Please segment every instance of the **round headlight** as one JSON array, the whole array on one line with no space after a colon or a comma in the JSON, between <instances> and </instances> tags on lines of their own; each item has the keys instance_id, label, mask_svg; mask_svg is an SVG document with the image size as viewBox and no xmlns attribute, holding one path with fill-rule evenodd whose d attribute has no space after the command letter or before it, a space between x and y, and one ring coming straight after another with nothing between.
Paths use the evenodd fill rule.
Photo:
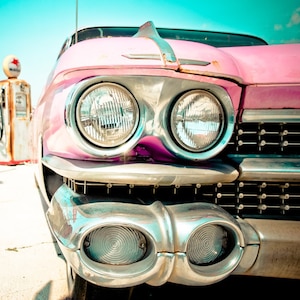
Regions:
<instances>
[{"instance_id":1,"label":"round headlight","mask_svg":"<svg viewBox=\"0 0 300 300\"><path fill-rule=\"evenodd\" d=\"M130 92L123 87L113 83L102 83L91 86L83 93L79 99L76 109L76 120L79 130L85 139L100 147L116 147L127 141L134 133L138 124L139 114L139 109L136 101Z\"/></svg>"},{"instance_id":2,"label":"round headlight","mask_svg":"<svg viewBox=\"0 0 300 300\"><path fill-rule=\"evenodd\" d=\"M204 90L193 90L182 95L175 104L171 112L170 124L172 133L177 143L186 150L192 152L201 152L210 148L218 141L224 125L224 114L222 106L216 97L212 94Z\"/></svg>"}]
</instances>

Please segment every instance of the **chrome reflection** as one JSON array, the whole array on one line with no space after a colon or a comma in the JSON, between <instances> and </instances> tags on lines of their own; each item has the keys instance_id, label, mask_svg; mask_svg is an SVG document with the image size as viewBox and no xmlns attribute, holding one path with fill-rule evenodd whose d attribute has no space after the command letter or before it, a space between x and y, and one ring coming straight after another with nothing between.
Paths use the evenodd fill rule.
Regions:
<instances>
[{"instance_id":1,"label":"chrome reflection","mask_svg":"<svg viewBox=\"0 0 300 300\"><path fill-rule=\"evenodd\" d=\"M244 254L244 248L254 245L246 245L243 231L238 221L217 205L202 202L171 205L165 205L159 201L146 205L135 204L122 202L118 198L97 196L97 201L71 191L66 185L62 185L53 196L47 217L52 230L65 256L78 274L82 277L96 284L109 287L123 287L146 283L153 285L163 285L166 281L191 285L206 285L220 281L232 273L239 264ZM251 261L256 260L251 256Z\"/></svg>"},{"instance_id":2,"label":"chrome reflection","mask_svg":"<svg viewBox=\"0 0 300 300\"><path fill-rule=\"evenodd\" d=\"M203 90L193 90L181 96L175 104L172 110L170 120L172 132L177 142L184 148L189 151L196 152L201 152L211 147L218 142L218 139L222 131L224 124L224 116L222 107L216 97L212 94Z\"/></svg>"}]
</instances>

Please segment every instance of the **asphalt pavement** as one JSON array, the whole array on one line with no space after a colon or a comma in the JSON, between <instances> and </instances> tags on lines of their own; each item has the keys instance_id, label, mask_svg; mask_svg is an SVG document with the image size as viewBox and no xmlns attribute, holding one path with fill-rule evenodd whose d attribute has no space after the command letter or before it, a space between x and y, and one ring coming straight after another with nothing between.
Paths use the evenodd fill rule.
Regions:
<instances>
[{"instance_id":1,"label":"asphalt pavement","mask_svg":"<svg viewBox=\"0 0 300 300\"><path fill-rule=\"evenodd\" d=\"M49 229L45 218L43 201L38 188L35 183L34 176L35 164L26 164L24 165L8 166L0 165L0 280L0 300L63 300L67 298L67 292L66 269L65 262Z\"/></svg>"}]
</instances>

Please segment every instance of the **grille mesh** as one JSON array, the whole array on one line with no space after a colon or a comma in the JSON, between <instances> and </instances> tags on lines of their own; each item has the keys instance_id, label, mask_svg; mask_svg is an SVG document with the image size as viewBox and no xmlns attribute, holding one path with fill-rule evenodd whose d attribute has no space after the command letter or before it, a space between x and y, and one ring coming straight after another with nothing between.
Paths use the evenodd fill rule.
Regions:
<instances>
[{"instance_id":1,"label":"grille mesh","mask_svg":"<svg viewBox=\"0 0 300 300\"><path fill-rule=\"evenodd\" d=\"M95 195L95 199L99 198L99 195L105 195L103 201L112 201L133 202L140 204L150 204L155 201L160 201L165 204L177 204L187 202L206 202L218 205L226 210L233 215L237 215L241 217L254 216L265 218L269 216L278 218L291 219L300 218L300 183L292 182L287 178L285 183L279 182L242 182L238 181L231 183L220 183L208 185L201 185L201 181L198 185L182 186L149 186L117 185L75 181L66 179L67 184L76 192L82 193L91 196ZM251 155L259 154L266 155L281 155L286 156L290 155L295 156L300 154L300 123L239 123L236 126L231 139L225 150L220 155L232 154Z\"/></svg>"},{"instance_id":2,"label":"grille mesh","mask_svg":"<svg viewBox=\"0 0 300 300\"><path fill-rule=\"evenodd\" d=\"M257 153L264 154L300 154L300 123L238 123L236 127L226 151L229 153L256 154Z\"/></svg>"},{"instance_id":3,"label":"grille mesh","mask_svg":"<svg viewBox=\"0 0 300 300\"><path fill-rule=\"evenodd\" d=\"M99 199L99 195L103 195L103 201L113 201L132 202L145 205L153 203L155 201L160 201L165 204L176 204L188 202L206 202L218 205L233 215L237 215L241 217L254 216L269 216L287 219L292 219L300 217L300 183L283 183L247 182L221 183L209 185L173 186L143 186L123 185L101 184L82 182L72 180L67 183L75 192L88 194L91 198Z\"/></svg>"}]
</instances>

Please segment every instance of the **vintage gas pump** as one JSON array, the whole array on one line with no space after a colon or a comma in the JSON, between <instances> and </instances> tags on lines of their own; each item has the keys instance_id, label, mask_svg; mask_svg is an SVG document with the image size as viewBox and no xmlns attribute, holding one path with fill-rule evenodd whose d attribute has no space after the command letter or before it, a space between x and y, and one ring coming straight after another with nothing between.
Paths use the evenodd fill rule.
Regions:
<instances>
[{"instance_id":1,"label":"vintage gas pump","mask_svg":"<svg viewBox=\"0 0 300 300\"><path fill-rule=\"evenodd\" d=\"M29 129L31 116L31 101L30 86L25 80L18 79L21 69L21 65L17 57L13 55L8 55L3 61L3 70L8 79L0 81L0 164L11 165L21 164L30 161Z\"/></svg>"}]
</instances>

